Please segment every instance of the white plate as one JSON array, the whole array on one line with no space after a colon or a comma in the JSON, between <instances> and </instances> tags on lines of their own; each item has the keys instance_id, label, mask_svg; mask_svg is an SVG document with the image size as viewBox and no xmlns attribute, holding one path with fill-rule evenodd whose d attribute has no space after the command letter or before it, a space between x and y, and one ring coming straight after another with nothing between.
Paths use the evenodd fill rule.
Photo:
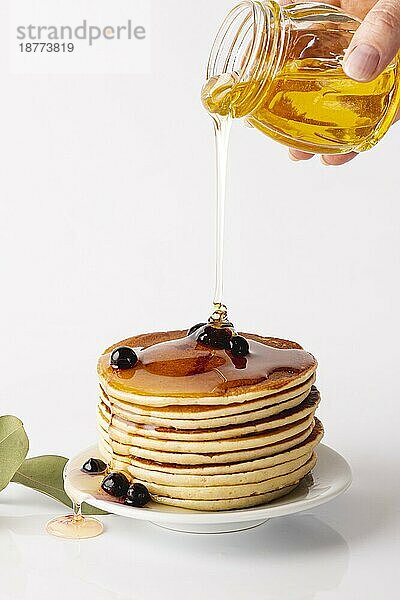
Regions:
<instances>
[{"instance_id":1,"label":"white plate","mask_svg":"<svg viewBox=\"0 0 400 600\"><path fill-rule=\"evenodd\" d=\"M93 446L82 452L67 463L64 475L66 492L74 498L111 513L131 518L148 521L156 525L176 531L192 533L217 533L239 531L260 525L270 518L279 517L310 509L334 499L349 487L352 479L350 467L344 458L328 446L321 444L317 447L318 462L311 474L290 494L278 500L256 507L237 510L212 512L206 511L196 511L172 507L151 502L144 508L129 507L112 501L100 499L92 495L84 485L89 476L76 477L77 471L89 457L98 457L97 447ZM102 478L90 476L97 487Z\"/></svg>"}]
</instances>

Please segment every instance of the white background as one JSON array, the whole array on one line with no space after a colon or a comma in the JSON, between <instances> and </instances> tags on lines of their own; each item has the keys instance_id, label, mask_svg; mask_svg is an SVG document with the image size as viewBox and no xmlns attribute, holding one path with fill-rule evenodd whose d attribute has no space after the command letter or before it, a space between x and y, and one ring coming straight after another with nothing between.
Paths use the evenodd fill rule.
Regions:
<instances>
[{"instance_id":1,"label":"white background","mask_svg":"<svg viewBox=\"0 0 400 600\"><path fill-rule=\"evenodd\" d=\"M340 169L323 167L317 160L304 164L289 162L285 148L237 122L232 133L227 221L225 297L236 325L242 330L298 340L319 359L320 416L326 426L326 442L345 455L354 469L354 487L342 498L308 516L283 519L248 533L215 538L175 536L135 522L110 519L108 534L80 546L47 539L42 533L43 517L62 511L58 505L12 486L0 499L3 564L4 599L51 597L52 580L64 579L58 598L88 591L100 598L181 598L193 597L293 599L313 598L378 599L395 584L400 539L399 506L398 376L399 368L399 155L400 133L397 126L377 148ZM150 75L10 75L7 59L7 11L1 5L1 37L0 149L1 363L0 412L16 414L23 419L31 441L31 454L58 453L68 456L95 440L96 359L106 345L135 333L188 326L208 317L212 297L214 258L214 163L211 122L198 100L209 48L216 27L232 1L152 0L152 66ZM124 557L118 577L107 561L112 554ZM39 549L52 555L50 562L42 561Z\"/></svg>"}]
</instances>

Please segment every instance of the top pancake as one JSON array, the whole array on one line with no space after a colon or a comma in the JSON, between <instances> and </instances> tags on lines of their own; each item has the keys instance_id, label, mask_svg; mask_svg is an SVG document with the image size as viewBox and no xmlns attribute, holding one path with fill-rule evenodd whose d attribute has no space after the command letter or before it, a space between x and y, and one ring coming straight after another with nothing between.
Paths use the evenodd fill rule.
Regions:
<instances>
[{"instance_id":1,"label":"top pancake","mask_svg":"<svg viewBox=\"0 0 400 600\"><path fill-rule=\"evenodd\" d=\"M241 334L249 341L250 351L246 357L234 357L229 351L211 348L197 342L194 336L186 336L186 330L144 334L125 339L107 349L100 358L98 364L98 374L103 388L109 396L130 403L155 406L198 404L218 405L244 401L274 394L299 385L311 377L317 366L316 359L295 342L245 333ZM110 365L110 354L116 348L123 345L133 347L138 355L138 361L134 368L126 370L115 370Z\"/></svg>"}]
</instances>

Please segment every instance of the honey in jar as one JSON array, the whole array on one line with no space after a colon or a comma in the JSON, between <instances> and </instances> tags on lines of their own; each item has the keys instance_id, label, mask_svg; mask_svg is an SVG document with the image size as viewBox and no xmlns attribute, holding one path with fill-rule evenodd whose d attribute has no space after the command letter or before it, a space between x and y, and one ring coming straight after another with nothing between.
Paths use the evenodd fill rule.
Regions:
<instances>
[{"instance_id":1,"label":"honey in jar","mask_svg":"<svg viewBox=\"0 0 400 600\"><path fill-rule=\"evenodd\" d=\"M203 104L211 114L245 119L247 123L279 142L298 149L319 154L337 154L370 149L383 137L393 120L399 105L398 57L372 82L356 82L345 74L342 67L343 58L360 21L327 4L317 3L297 4L281 7L274 1L258 2L251 0L238 4L227 16L217 35L210 54L207 72L207 80L202 91Z\"/></svg>"}]
</instances>

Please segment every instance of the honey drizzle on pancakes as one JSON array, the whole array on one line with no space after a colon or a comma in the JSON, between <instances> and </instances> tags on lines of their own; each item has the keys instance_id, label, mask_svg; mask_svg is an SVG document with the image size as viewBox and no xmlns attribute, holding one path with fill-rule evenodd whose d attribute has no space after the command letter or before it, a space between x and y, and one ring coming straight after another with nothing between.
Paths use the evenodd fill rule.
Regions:
<instances>
[{"instance_id":1,"label":"honey drizzle on pancakes","mask_svg":"<svg viewBox=\"0 0 400 600\"><path fill-rule=\"evenodd\" d=\"M211 348L197 342L195 336L182 336L183 332L173 332L177 334L173 339L163 339L163 334L154 334L155 342L148 345L140 346L140 336L123 341L127 345L135 344L134 348L138 355L139 360L133 368L124 370L115 370L110 365L110 355L112 348L100 357L98 367L100 379L113 389L144 396L201 397L208 395L223 396L235 388L253 386L269 381L274 382L273 388L279 390L281 380L296 385L296 381L304 374L313 372L317 366L313 356L294 344L288 347L276 347L250 338L245 334L250 346L250 353L244 357L233 356L229 350ZM157 335L162 338L157 342Z\"/></svg>"}]
</instances>

